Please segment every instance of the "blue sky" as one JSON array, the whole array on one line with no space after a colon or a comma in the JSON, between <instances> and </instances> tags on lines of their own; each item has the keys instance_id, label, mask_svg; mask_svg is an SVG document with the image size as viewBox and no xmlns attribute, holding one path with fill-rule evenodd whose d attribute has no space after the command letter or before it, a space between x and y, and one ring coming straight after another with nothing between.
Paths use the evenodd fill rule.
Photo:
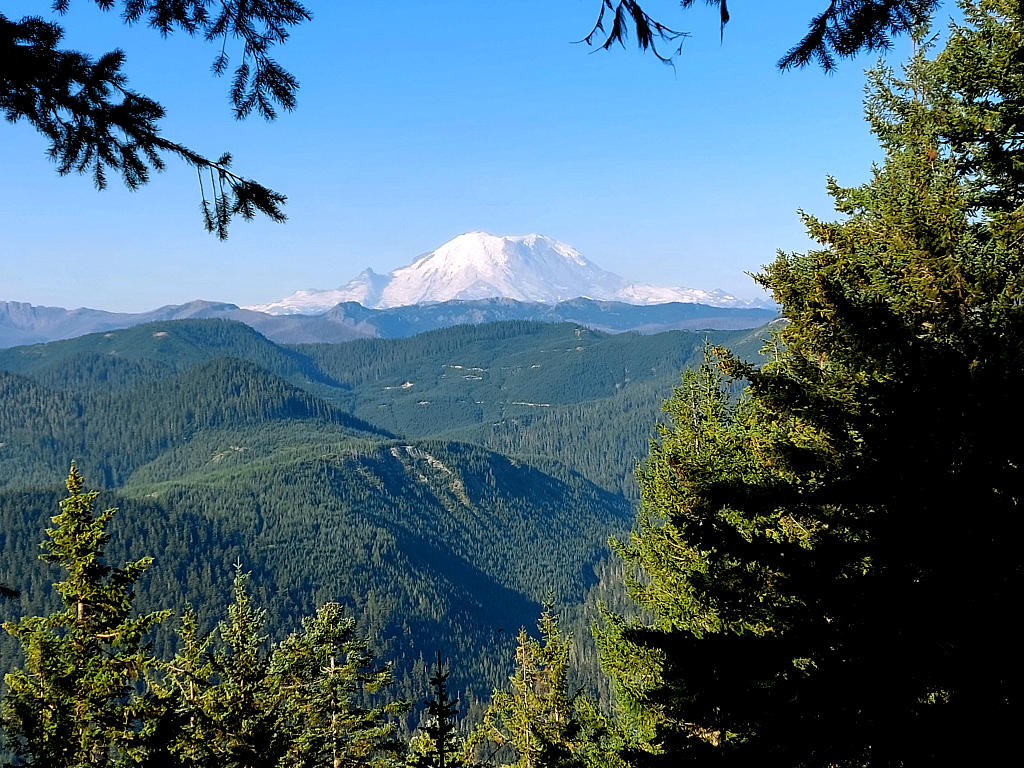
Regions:
<instances>
[{"instance_id":1,"label":"blue sky","mask_svg":"<svg viewBox=\"0 0 1024 768\"><path fill-rule=\"evenodd\" d=\"M822 0L732 3L733 18L720 44L716 10L699 5L683 13L672 0L648 0L649 8L690 33L674 70L632 50L591 53L573 42L590 30L599 0L392 0L374 3L309 3L315 17L277 55L302 82L298 109L272 123L233 120L227 101L228 82L208 74L215 48L180 35L166 40L145 27L128 28L84 0L77 0L65 20L68 46L95 53L119 46L127 52L131 86L159 100L168 110L164 133L209 155L232 150L237 170L289 195L287 225L237 222L226 244L202 231L195 172L175 163L135 194L115 185L98 194L87 177L58 177L45 156L45 142L26 125L0 125L0 299L134 311L200 298L252 303L274 299L300 288L334 288L368 265L383 273L465 231L480 229L499 234L539 232L574 245L599 266L639 281L729 290L748 297L758 290L744 274L771 260L776 249L803 250L807 247L796 209L827 215L831 208L823 187L828 173L846 185L863 182L879 153L862 120L863 70L874 56L843 62L835 75L813 70L779 73L773 64L801 34ZM5 0L4 14L39 13L38 1ZM899 61L910 49L902 39L890 57Z\"/></svg>"}]
</instances>

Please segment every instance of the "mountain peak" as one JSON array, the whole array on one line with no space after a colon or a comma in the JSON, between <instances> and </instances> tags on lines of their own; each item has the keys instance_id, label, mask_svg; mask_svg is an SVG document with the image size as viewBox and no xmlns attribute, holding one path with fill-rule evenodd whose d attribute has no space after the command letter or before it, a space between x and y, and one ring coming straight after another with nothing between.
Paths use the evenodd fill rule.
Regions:
<instances>
[{"instance_id":1,"label":"mountain peak","mask_svg":"<svg viewBox=\"0 0 1024 768\"><path fill-rule=\"evenodd\" d=\"M422 255L420 259L432 256L447 256L455 254L475 258L503 258L504 254L510 250L522 249L529 250L540 248L550 248L560 253L576 253L572 247L543 235L534 233L522 235L496 235L480 230L461 234L446 242L434 250Z\"/></svg>"},{"instance_id":2,"label":"mountain peak","mask_svg":"<svg viewBox=\"0 0 1024 768\"><path fill-rule=\"evenodd\" d=\"M441 264L447 265L447 271L465 269L487 269L491 264L518 271L521 277L537 269L560 268L562 262L583 267L597 268L571 246L538 233L522 234L494 234L484 231L466 232L433 250L420 256L411 266L433 263L439 269ZM492 296L476 296L468 297L452 296L448 298L492 298ZM505 293L497 293L493 296L507 296L511 298L522 298ZM538 297L530 297L530 300L545 300ZM493 279L495 275L483 275Z\"/></svg>"},{"instance_id":3,"label":"mountain peak","mask_svg":"<svg viewBox=\"0 0 1024 768\"><path fill-rule=\"evenodd\" d=\"M552 303L580 295L579 290L591 291L596 288L602 295L614 290L614 284L624 283L621 278L600 270L569 245L538 234L502 236L477 231L462 234L421 256L408 266L395 270L381 295L381 306L386 307L464 299L503 297L519 300Z\"/></svg>"},{"instance_id":4,"label":"mountain peak","mask_svg":"<svg viewBox=\"0 0 1024 768\"><path fill-rule=\"evenodd\" d=\"M376 309L459 300L506 298L519 301L551 304L579 297L644 305L672 302L699 302L722 306L748 306L754 303L741 301L721 292L633 283L592 263L572 246L541 234L501 235L475 230L460 234L431 251L420 255L409 265L395 269L388 275L378 275L368 268L341 288L325 291L299 291L279 301L248 308L274 314L311 313L323 312L341 302L352 301Z\"/></svg>"}]
</instances>

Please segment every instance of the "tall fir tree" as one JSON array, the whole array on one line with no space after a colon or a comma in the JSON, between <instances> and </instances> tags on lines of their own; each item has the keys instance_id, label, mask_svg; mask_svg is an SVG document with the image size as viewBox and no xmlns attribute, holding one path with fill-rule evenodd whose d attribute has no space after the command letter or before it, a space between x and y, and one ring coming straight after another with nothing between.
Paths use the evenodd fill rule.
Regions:
<instances>
[{"instance_id":1,"label":"tall fir tree","mask_svg":"<svg viewBox=\"0 0 1024 768\"><path fill-rule=\"evenodd\" d=\"M210 649L214 638L212 634L203 636L198 632L196 616L192 606L188 606L182 617L178 635L178 650L171 662L161 665L164 672L158 690L165 703L169 731L167 750L183 768L213 765L217 735L214 722L206 708L214 682L214 669Z\"/></svg>"},{"instance_id":2,"label":"tall fir tree","mask_svg":"<svg viewBox=\"0 0 1024 768\"><path fill-rule=\"evenodd\" d=\"M841 220L803 219L819 248L805 254L780 254L758 279L773 292L787 322L778 333L773 356L757 370L721 352L720 371L749 382L745 399L733 404L712 366L688 377L669 403L671 425L662 430L639 474L643 501L636 531L617 548L637 572L630 591L654 623L612 621L601 638L605 662L616 677L624 711L633 714L636 764L746 765L756 762L794 766L889 766L994 764L1017 720L1021 684L1014 638L1002 626L1021 589L1016 542L1022 533L1018 506L1024 487L1023 415L1017 401L1024 382L1024 259L1020 175L1024 160L1017 125L1024 44L1024 12L1016 1L965 2L966 26L954 28L945 50L932 59L925 43L901 75L883 67L872 73L866 112L886 157L860 188L828 184Z\"/></svg>"},{"instance_id":3,"label":"tall fir tree","mask_svg":"<svg viewBox=\"0 0 1024 768\"><path fill-rule=\"evenodd\" d=\"M495 690L482 722L470 739L474 752L490 760L500 756L508 768L573 768L587 766L611 768L623 765L617 755L623 736L617 725L589 698L580 691L570 691L572 640L561 631L557 615L551 604L546 604L538 622L539 639L532 638L523 628L517 639L514 671L509 680L509 687L503 690Z\"/></svg>"},{"instance_id":4,"label":"tall fir tree","mask_svg":"<svg viewBox=\"0 0 1024 768\"><path fill-rule=\"evenodd\" d=\"M366 701L393 685L390 667L376 662L366 640L357 636L355 619L344 615L342 605L328 602L319 608L315 616L302 620L302 631L291 635L273 650L269 672L270 680L283 697L283 718L290 745L279 765L283 768L314 768L319 765L334 768L387 768L401 765L405 746L397 739L395 717L409 708L405 701L390 701L372 706Z\"/></svg>"},{"instance_id":5,"label":"tall fir tree","mask_svg":"<svg viewBox=\"0 0 1024 768\"><path fill-rule=\"evenodd\" d=\"M193 618L187 612L183 623L181 648L170 676L171 688L175 693L183 729L172 751L187 763L218 768L275 768L287 753L290 745L287 725L284 721L284 694L270 677L270 646L266 632L266 611L256 605L248 588L249 575L237 565L233 588L233 602L228 607L227 618L218 625L212 638L201 638L196 632Z\"/></svg>"},{"instance_id":6,"label":"tall fir tree","mask_svg":"<svg viewBox=\"0 0 1024 768\"><path fill-rule=\"evenodd\" d=\"M79 470L72 464L66 484L69 496L60 503L60 514L53 518L40 558L65 570L65 578L54 585L65 609L46 617L27 617L3 627L20 642L25 656L24 668L5 675L8 692L3 702L2 719L5 742L19 764L60 768L64 766L136 766L151 761L150 740L163 708L145 686L145 677L155 662L145 641L147 634L170 614L166 610L133 617L134 586L152 561L149 557L125 564L123 569L110 567L103 562L103 549L109 538L107 527L116 510L93 511L97 492L86 492Z\"/></svg>"},{"instance_id":7,"label":"tall fir tree","mask_svg":"<svg viewBox=\"0 0 1024 768\"><path fill-rule=\"evenodd\" d=\"M440 652L438 650L436 671L429 681L433 689L432 697L426 701L426 712L427 720L418 739L414 737L409 765L413 768L467 768L469 762L463 754L465 750L457 730L457 719L459 699L451 697L448 691L448 679L450 672L444 669Z\"/></svg>"}]
</instances>

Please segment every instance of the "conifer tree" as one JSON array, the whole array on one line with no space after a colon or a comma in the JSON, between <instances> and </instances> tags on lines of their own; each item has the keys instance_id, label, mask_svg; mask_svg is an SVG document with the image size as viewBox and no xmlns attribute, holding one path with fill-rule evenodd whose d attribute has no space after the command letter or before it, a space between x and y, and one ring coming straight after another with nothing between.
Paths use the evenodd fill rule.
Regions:
<instances>
[{"instance_id":1,"label":"conifer tree","mask_svg":"<svg viewBox=\"0 0 1024 768\"><path fill-rule=\"evenodd\" d=\"M217 735L210 717L205 708L214 684L214 669L210 652L213 635L202 636L198 633L195 612L189 605L182 617L178 638L178 652L170 663L163 665L165 673L159 692L164 700L171 731L168 750L182 766L214 765L214 746Z\"/></svg>"},{"instance_id":2,"label":"conifer tree","mask_svg":"<svg viewBox=\"0 0 1024 768\"><path fill-rule=\"evenodd\" d=\"M495 691L482 723L474 735L474 742L495 744L499 751L514 758L509 768L547 768L575 766L592 763L592 749L600 740L599 713L581 694L570 694L568 684L571 639L562 635L552 604L546 604L538 622L539 640L530 637L524 628L518 634L514 672L510 679L511 689Z\"/></svg>"},{"instance_id":3,"label":"conifer tree","mask_svg":"<svg viewBox=\"0 0 1024 768\"><path fill-rule=\"evenodd\" d=\"M164 611L132 617L135 584L152 562L148 557L126 564L123 569L110 567L103 562L103 548L110 538L106 528L116 510L94 511L96 492L86 492L79 470L72 464L66 484L69 495L62 503L44 542L42 560L61 566L66 576L54 585L65 609L46 617L27 617L3 627L20 642L25 656L24 668L5 676L8 692L3 702L2 718L5 742L19 764L59 768L63 766L125 766L145 763L150 757L149 742L161 711L159 703L145 688L145 676L154 663L144 637L170 614Z\"/></svg>"},{"instance_id":4,"label":"conifer tree","mask_svg":"<svg viewBox=\"0 0 1024 768\"><path fill-rule=\"evenodd\" d=\"M447 682L450 672L444 670L440 651L438 651L436 671L429 681L433 689L433 697L426 702L428 723L422 728L425 738L414 740L410 764L414 768L465 768L468 764L463 755L463 746L457 732L458 698L452 699L448 693Z\"/></svg>"},{"instance_id":5,"label":"conifer tree","mask_svg":"<svg viewBox=\"0 0 1024 768\"><path fill-rule=\"evenodd\" d=\"M283 718L290 745L279 765L283 767L312 768L319 765L334 768L383 768L400 765L399 756L405 748L396 738L394 717L407 709L406 702L394 701L369 707L364 700L393 684L390 668L376 663L365 639L357 637L354 617L345 617L341 604L327 603L319 608L315 616L302 621L302 632L291 635L273 650L269 673L272 684L283 696Z\"/></svg>"},{"instance_id":6,"label":"conifer tree","mask_svg":"<svg viewBox=\"0 0 1024 768\"><path fill-rule=\"evenodd\" d=\"M954 28L945 50L932 59L925 39L902 76L883 67L873 72L866 112L886 156L865 185L848 189L829 181L839 221L803 217L819 248L804 254L780 254L759 278L778 300L787 323L776 337L778 355L756 369L721 352L719 370L749 383L745 399L734 404L712 365L688 377L668 405L672 423L660 432L639 475L643 498L636 531L617 548L637 572L630 593L655 621L612 621L601 638L606 665L615 676L624 711L634 714L635 764L699 765L884 766L997 764L1001 734L1013 732L1021 683L1014 638L997 624L1020 593L1018 502L1024 490L1023 416L1016 400L1024 382L1024 255L1019 170L1024 164L1016 119L1024 54L1024 12L1016 1L965 2L966 26Z\"/></svg>"},{"instance_id":7,"label":"conifer tree","mask_svg":"<svg viewBox=\"0 0 1024 768\"><path fill-rule=\"evenodd\" d=\"M183 624L183 648L179 655L184 673L176 673L176 688L180 695L188 690L185 711L189 716L188 725L176 750L178 754L201 765L228 768L270 768L278 765L290 746L283 719L284 695L270 678L270 648L265 628L267 612L255 605L248 589L249 576L238 565L233 587L234 601L228 608L228 617L217 626L214 639L215 644L208 667L203 661L208 641L196 637L190 621ZM206 689L197 694L191 687L190 683Z\"/></svg>"}]
</instances>

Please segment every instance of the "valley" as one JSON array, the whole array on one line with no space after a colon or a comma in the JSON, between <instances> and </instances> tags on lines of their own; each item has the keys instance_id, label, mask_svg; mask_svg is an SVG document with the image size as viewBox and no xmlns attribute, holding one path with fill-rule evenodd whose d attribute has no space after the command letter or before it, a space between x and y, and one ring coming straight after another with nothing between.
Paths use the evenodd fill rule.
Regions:
<instances>
[{"instance_id":1,"label":"valley","mask_svg":"<svg viewBox=\"0 0 1024 768\"><path fill-rule=\"evenodd\" d=\"M139 590L140 609L195 607L207 628L219 617L230 593L233 563L241 563L264 601L275 636L322 603L337 599L356 617L383 657L395 663L401 695L421 698L424 664L438 648L457 662L452 682L476 701L507 677L513 639L520 626L533 627L543 601L551 598L581 639L581 676L597 687L596 661L586 645L590 610L582 608L586 591L596 588L610 535L627 532L633 521L633 465L644 456L662 403L683 370L702 360L706 343L725 345L753 360L767 330L607 334L577 325L518 321L444 328L409 338L289 346L274 343L244 324L216 318L153 323L0 352L0 508L3 552L0 582L20 585L22 596L1 606L5 617L41 610L52 573L34 557L72 460L92 486L104 488L101 503L119 507L109 551L113 563L151 553L156 561ZM168 650L172 634L163 630L157 643Z\"/></svg>"}]
</instances>

